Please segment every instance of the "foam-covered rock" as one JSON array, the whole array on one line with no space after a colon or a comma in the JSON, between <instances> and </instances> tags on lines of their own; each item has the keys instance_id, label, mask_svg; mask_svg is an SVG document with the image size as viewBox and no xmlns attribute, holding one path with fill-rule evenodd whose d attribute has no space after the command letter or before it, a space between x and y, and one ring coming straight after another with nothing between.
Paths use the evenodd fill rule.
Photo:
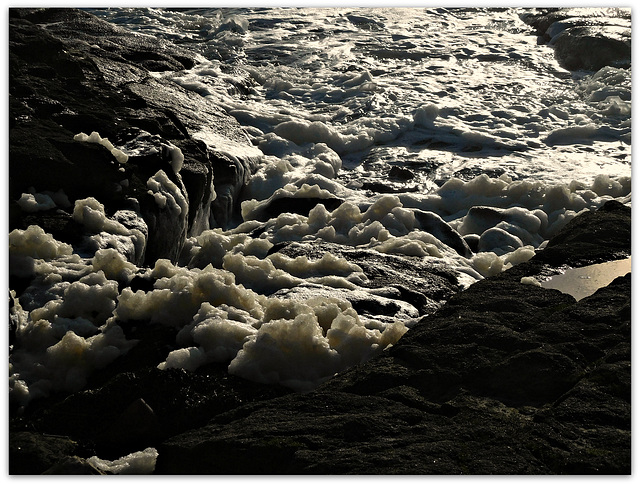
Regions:
<instances>
[{"instance_id":1,"label":"foam-covered rock","mask_svg":"<svg viewBox=\"0 0 640 485\"><path fill-rule=\"evenodd\" d=\"M162 473L303 473L536 474L629 474L631 469L630 274L577 303L571 296L533 284L521 284L544 270L544 250L537 258L475 284L453 297L436 314L427 316L396 344L380 356L336 376L312 393L287 396L238 408L214 418L207 426L175 436L159 447L158 471ZM628 234L616 235L606 228L598 229L591 225L606 218L606 208L599 215L588 213L576 218L566 234L611 238L612 246L629 244ZM575 261L577 256L569 245L557 250ZM238 454L263 457L247 464ZM629 228L629 213L621 225ZM608 256L616 257L615 248Z\"/></svg>"},{"instance_id":2,"label":"foam-covered rock","mask_svg":"<svg viewBox=\"0 0 640 485\"><path fill-rule=\"evenodd\" d=\"M235 119L228 117L199 95L174 83L148 76L147 72L178 70L195 65L194 55L167 42L132 33L76 9L12 9L10 17L11 29L10 157L11 197L23 211L12 212L11 228L26 229L23 216L62 207L51 196L63 192L71 203L91 197L104 205L104 213L109 219L118 210L134 208L146 223L148 230L145 258L149 263L163 257L176 260L187 236L214 227L226 225L238 208L240 191L255 168L259 157ZM164 217L172 208L171 199L180 207L185 221L178 225ZM112 236L110 241L96 241L93 251L117 244ZM66 83L68 89L58 90L60 82ZM169 174L161 182L158 171Z\"/></svg>"}]
</instances>

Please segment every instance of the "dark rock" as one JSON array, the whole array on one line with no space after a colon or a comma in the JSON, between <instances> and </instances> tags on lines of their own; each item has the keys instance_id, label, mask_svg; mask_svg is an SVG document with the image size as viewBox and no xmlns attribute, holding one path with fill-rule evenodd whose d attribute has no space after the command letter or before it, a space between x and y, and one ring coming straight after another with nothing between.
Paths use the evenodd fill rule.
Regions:
<instances>
[{"instance_id":1,"label":"dark rock","mask_svg":"<svg viewBox=\"0 0 640 485\"><path fill-rule=\"evenodd\" d=\"M408 169L397 166L393 166L389 172L389 178L396 179L404 181L410 180L414 178L414 175L412 171Z\"/></svg>"},{"instance_id":2,"label":"dark rock","mask_svg":"<svg viewBox=\"0 0 640 485\"><path fill-rule=\"evenodd\" d=\"M547 42L554 46L559 63L568 70L585 70L596 71L606 66L629 68L631 64L631 9L604 9L568 8L566 9L549 9L539 14L526 14L522 16L523 21L535 28L543 42Z\"/></svg>"},{"instance_id":3,"label":"dark rock","mask_svg":"<svg viewBox=\"0 0 640 485\"><path fill-rule=\"evenodd\" d=\"M45 475L105 475L105 473L95 467L86 460L76 456L70 456L72 457L67 457L54 465L43 473Z\"/></svg>"},{"instance_id":4,"label":"dark rock","mask_svg":"<svg viewBox=\"0 0 640 485\"><path fill-rule=\"evenodd\" d=\"M414 213L416 220L420 225L420 229L431 234L445 244L452 248L459 254L467 258L471 257L472 251L465 239L439 216L435 213L414 209Z\"/></svg>"},{"instance_id":5,"label":"dark rock","mask_svg":"<svg viewBox=\"0 0 640 485\"><path fill-rule=\"evenodd\" d=\"M607 201L597 212L589 212L572 220L554 237L550 241L544 251L536 255L534 259L556 266L564 264L571 266L582 266L617 259L622 259L631 256L631 226L629 222L631 215L631 208L616 201Z\"/></svg>"},{"instance_id":6,"label":"dark rock","mask_svg":"<svg viewBox=\"0 0 640 485\"><path fill-rule=\"evenodd\" d=\"M17 431L9 433L9 474L14 475L34 475L41 474L55 465L66 457L76 452L77 447L77 443L65 436L54 436L28 431Z\"/></svg>"},{"instance_id":7,"label":"dark rock","mask_svg":"<svg viewBox=\"0 0 640 485\"><path fill-rule=\"evenodd\" d=\"M210 227L225 226L237 209L241 190L256 165L258 153L236 121L219 110L197 93L183 89L175 83L150 76L150 71L181 70L195 65L195 54L162 40L131 33L79 9L11 9L9 19L9 155L10 199L16 200L32 186L39 192L64 190L70 201L93 196L104 205L108 216L130 206L132 198L138 200L138 208L148 227L148 242L145 261L149 264L159 258L176 260L185 238ZM188 213L178 220L148 194L147 179L163 169L188 204ZM94 131L130 154L128 162L121 165L103 145L73 140L76 133ZM179 147L184 157L183 171L178 175L172 170L169 147ZM27 223L21 213L12 209L11 229L24 227ZM60 230L76 230L67 225Z\"/></svg>"},{"instance_id":8,"label":"dark rock","mask_svg":"<svg viewBox=\"0 0 640 485\"><path fill-rule=\"evenodd\" d=\"M478 247L480 239L480 235L476 234L470 234L463 236L463 238L465 242L468 246L470 250L474 253L478 252Z\"/></svg>"},{"instance_id":9,"label":"dark rock","mask_svg":"<svg viewBox=\"0 0 640 485\"><path fill-rule=\"evenodd\" d=\"M138 398L125 408L123 412L117 416L105 430L97 439L105 445L115 448L139 450L146 448L148 443L153 443L157 440L161 433L157 417L151 407L142 398Z\"/></svg>"},{"instance_id":10,"label":"dark rock","mask_svg":"<svg viewBox=\"0 0 640 485\"><path fill-rule=\"evenodd\" d=\"M307 216L311 210L319 204L323 205L328 211L332 211L341 205L344 201L338 198L294 197L280 197L269 201L268 205L255 218L255 220L266 221L279 215L286 212L298 214Z\"/></svg>"},{"instance_id":11,"label":"dark rock","mask_svg":"<svg viewBox=\"0 0 640 485\"><path fill-rule=\"evenodd\" d=\"M209 364L192 373L181 369L158 370L154 367L140 368L131 372L120 372L105 383L95 388L76 393L57 403L52 403L39 413L35 423L39 430L46 433L68 433L83 443L90 443L100 458L115 459L147 447L158 447L162 441L181 432L203 426L214 416L231 410L248 403L268 400L292 392L279 386L258 385L230 375L226 372L226 365ZM131 435L127 435L127 426L131 426Z\"/></svg>"},{"instance_id":12,"label":"dark rock","mask_svg":"<svg viewBox=\"0 0 640 485\"><path fill-rule=\"evenodd\" d=\"M631 29L604 26L602 27L575 27L567 29L552 39L552 44L555 49L555 53L561 65L569 70L582 70L597 71L606 66L629 68L631 64Z\"/></svg>"},{"instance_id":13,"label":"dark rock","mask_svg":"<svg viewBox=\"0 0 640 485\"><path fill-rule=\"evenodd\" d=\"M83 230L82 226L74 221L70 213L60 209L54 209L52 210L34 213L21 217L19 224L16 228L22 229L26 229L31 225L38 225L46 232L50 234L59 241L63 241L73 245L78 245L82 242Z\"/></svg>"}]
</instances>

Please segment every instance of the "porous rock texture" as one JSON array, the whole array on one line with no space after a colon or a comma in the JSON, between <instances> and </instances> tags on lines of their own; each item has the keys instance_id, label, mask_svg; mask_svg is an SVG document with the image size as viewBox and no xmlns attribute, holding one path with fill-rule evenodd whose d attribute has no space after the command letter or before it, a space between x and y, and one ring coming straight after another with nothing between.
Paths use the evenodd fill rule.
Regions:
<instances>
[{"instance_id":1,"label":"porous rock texture","mask_svg":"<svg viewBox=\"0 0 640 485\"><path fill-rule=\"evenodd\" d=\"M175 369L160 371L154 367L174 338L172 330L142 325L137 333L141 343L110 366L92 376L87 390L66 396L54 396L31 404L22 415L11 418L10 457L11 473L42 473L69 456L115 458L151 446L158 450L156 474L630 474L631 465L631 276L621 277L581 301L555 290L520 283L522 277L553 273L565 262L582 265L630 254L630 208L611 201L598 211L579 215L534 258L452 296L437 312L422 319L395 345L380 356L334 377L315 391L299 395L281 387L254 384L227 374L223 365L207 365L192 373ZM46 447L47 453L36 452L33 447ZM581 239L585 244L565 243Z\"/></svg>"},{"instance_id":2,"label":"porous rock texture","mask_svg":"<svg viewBox=\"0 0 640 485\"><path fill-rule=\"evenodd\" d=\"M103 204L108 217L121 209L135 210L142 216L149 230L144 262L152 263L159 258L177 259L186 237L212 227L224 227L237 209L239 192L257 163L256 152L236 120L223 113L200 95L153 75L157 72L181 70L195 65L194 54L151 36L133 34L79 9L10 9L9 16L9 143L10 230L36 223L52 234L75 232L70 216L32 214L27 222L15 201L32 188L38 192L63 190L70 200L93 197ZM147 180L162 169L188 202L188 210L177 219L168 206L161 208L148 191ZM93 131L130 154L126 163L119 163L107 148L99 144L74 140L74 135ZM184 164L178 175L171 167L171 150L179 147L184 157ZM202 141L209 138L223 141L218 145ZM240 85L229 85L229 89L243 89ZM235 145L239 156L228 150Z\"/></svg>"}]
</instances>

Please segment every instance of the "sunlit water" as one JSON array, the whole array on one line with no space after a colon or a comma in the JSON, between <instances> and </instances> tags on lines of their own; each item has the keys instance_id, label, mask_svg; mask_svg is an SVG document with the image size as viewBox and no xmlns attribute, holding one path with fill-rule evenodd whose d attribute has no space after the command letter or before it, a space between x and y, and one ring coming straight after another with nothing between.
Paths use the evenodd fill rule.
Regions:
<instances>
[{"instance_id":1,"label":"sunlit water","mask_svg":"<svg viewBox=\"0 0 640 485\"><path fill-rule=\"evenodd\" d=\"M609 68L594 77L585 73L570 73L559 67L549 46L539 45L530 28L519 19L520 9L339 9L254 9L169 11L129 9L104 12L105 18L140 32L164 36L201 53L207 60L191 71L169 75L178 82L205 95L232 114L254 134L273 132L276 125L293 121L303 128L316 121L341 135L337 137L315 133L298 133L298 142L324 140L343 157L344 181L373 175L388 163L421 167L421 189L429 190L431 181L446 179L453 175L506 174L515 179L530 178L548 183L591 182L596 174L615 176L630 174L630 71ZM256 84L247 96L230 95L215 79L243 75L231 68L248 72Z\"/></svg>"},{"instance_id":2,"label":"sunlit water","mask_svg":"<svg viewBox=\"0 0 640 485\"><path fill-rule=\"evenodd\" d=\"M606 286L619 276L623 276L630 272L632 267L631 258L613 261L576 268L570 268L561 274L556 275L547 280L542 282L542 287L556 289L573 296L576 300L580 300L595 293L599 289Z\"/></svg>"}]
</instances>

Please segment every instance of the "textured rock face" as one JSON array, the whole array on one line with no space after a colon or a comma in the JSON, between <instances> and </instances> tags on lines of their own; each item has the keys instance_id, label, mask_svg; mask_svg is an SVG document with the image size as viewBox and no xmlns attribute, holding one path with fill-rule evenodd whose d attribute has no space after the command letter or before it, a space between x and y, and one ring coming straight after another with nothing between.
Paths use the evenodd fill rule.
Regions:
<instances>
[{"instance_id":1,"label":"textured rock face","mask_svg":"<svg viewBox=\"0 0 640 485\"><path fill-rule=\"evenodd\" d=\"M630 275L616 279L612 284L580 302L558 291L522 284L521 277L543 272L546 250L537 257L453 296L436 314L424 318L384 355L335 377L317 391L304 395L289 395L236 408L213 418L207 426L169 439L159 447L158 473L474 474L630 474L630 315ZM590 238L603 254L605 238L611 246L611 255L619 255L622 247L629 253L629 209L614 203L601 211L580 216L559 236L552 259L559 263L560 247L565 261L593 260L586 246L563 245L563 241Z\"/></svg>"},{"instance_id":2,"label":"textured rock face","mask_svg":"<svg viewBox=\"0 0 640 485\"><path fill-rule=\"evenodd\" d=\"M556 56L560 64L568 70L584 70L597 71L606 66L621 67L625 68L631 66L631 10L619 10L619 19L604 16L611 13L605 9L594 9L566 8L564 9L547 9L540 14L530 14L524 17L524 21L535 28L541 39L554 47Z\"/></svg>"},{"instance_id":3,"label":"textured rock face","mask_svg":"<svg viewBox=\"0 0 640 485\"><path fill-rule=\"evenodd\" d=\"M378 357L338 375L312 393L298 394L277 386L258 385L227 374L225 365L206 365L193 372L155 369L155 364L175 338L175 329L158 326L127 326L127 336L141 340L131 351L92 377L87 390L33 403L22 416L13 418L10 441L15 471L43 446L49 457L39 465L43 472L67 456L114 458L151 446L159 450L155 473L162 474L630 474L631 457L631 279L629 274L577 303L570 295L521 283L522 278L553 272L567 262L577 265L630 255L630 208L611 202L597 212L581 214L532 259L453 296L436 313L422 318L398 343ZM303 245L290 245L280 250L296 254L313 250ZM403 269L384 259L371 265L397 271ZM406 294L419 294L409 277L403 282ZM58 443L43 435L69 436Z\"/></svg>"},{"instance_id":4,"label":"textured rock face","mask_svg":"<svg viewBox=\"0 0 640 485\"><path fill-rule=\"evenodd\" d=\"M179 70L194 66L193 54L147 36L132 34L81 11L69 9L11 9L10 14L9 104L10 198L15 201L32 188L37 192L62 190L71 201L92 196L103 204L108 217L120 209L135 209L149 226L145 262L152 262L159 258L176 259L185 238L211 227L225 226L235 211L239 193L259 158L235 120L220 112L200 96L152 76L153 71ZM129 156L124 164L101 143L74 140L75 134L99 131L98 135ZM178 203L183 198L187 208L177 215L170 204L162 205L150 190L166 198L168 191ZM11 212L10 228L27 228L22 213L13 205ZM166 181L154 191L147 181L160 171L166 173Z\"/></svg>"}]
</instances>

